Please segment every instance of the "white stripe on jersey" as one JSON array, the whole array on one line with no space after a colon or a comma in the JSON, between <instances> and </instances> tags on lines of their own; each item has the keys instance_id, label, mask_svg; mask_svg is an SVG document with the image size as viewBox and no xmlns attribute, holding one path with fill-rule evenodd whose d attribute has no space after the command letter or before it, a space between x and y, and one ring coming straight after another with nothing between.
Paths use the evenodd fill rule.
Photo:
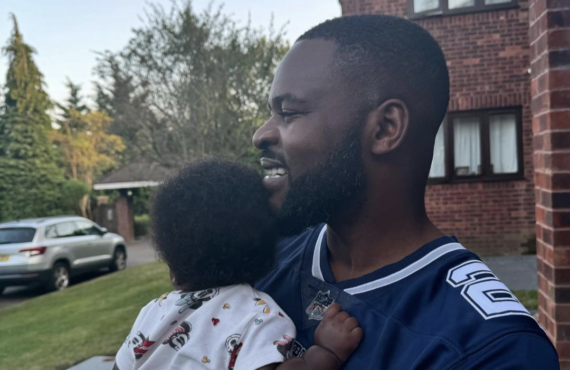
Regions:
<instances>
[{"instance_id":1,"label":"white stripe on jersey","mask_svg":"<svg viewBox=\"0 0 570 370\"><path fill-rule=\"evenodd\" d=\"M325 223L325 225L322 229L319 235L314 252L312 268L312 275L316 278L324 282L324 278L320 267L320 252L323 238L327 229L327 225Z\"/></svg>"},{"instance_id":2,"label":"white stripe on jersey","mask_svg":"<svg viewBox=\"0 0 570 370\"><path fill-rule=\"evenodd\" d=\"M437 248L420 259L399 271L387 276L358 286L345 289L344 291L349 294L354 295L367 292L392 284L409 276L422 269L443 256L451 252L465 249L460 243L449 243ZM325 225L321 231L315 246L314 251L312 269L312 275L316 278L325 281L320 266L320 261L322 241L326 232L327 226Z\"/></svg>"}]
</instances>

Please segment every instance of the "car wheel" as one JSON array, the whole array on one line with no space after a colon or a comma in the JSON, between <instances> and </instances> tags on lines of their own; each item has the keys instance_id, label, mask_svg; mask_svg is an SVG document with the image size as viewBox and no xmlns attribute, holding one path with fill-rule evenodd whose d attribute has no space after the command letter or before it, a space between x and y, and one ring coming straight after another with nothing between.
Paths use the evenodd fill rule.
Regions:
<instances>
[{"instance_id":1,"label":"car wheel","mask_svg":"<svg viewBox=\"0 0 570 370\"><path fill-rule=\"evenodd\" d=\"M69 268L66 263L61 262L57 262L53 267L51 276L49 281L47 281L46 288L49 291L58 291L66 289L69 285L70 281L70 275Z\"/></svg>"},{"instance_id":2,"label":"car wheel","mask_svg":"<svg viewBox=\"0 0 570 370\"><path fill-rule=\"evenodd\" d=\"M113 261L110 267L110 269L112 272L125 270L124 269L126 268L126 264L127 258L125 251L122 247L117 247L114 253L113 260Z\"/></svg>"},{"instance_id":3,"label":"car wheel","mask_svg":"<svg viewBox=\"0 0 570 370\"><path fill-rule=\"evenodd\" d=\"M5 286L0 286L0 294L1 296L6 288Z\"/></svg>"}]
</instances>

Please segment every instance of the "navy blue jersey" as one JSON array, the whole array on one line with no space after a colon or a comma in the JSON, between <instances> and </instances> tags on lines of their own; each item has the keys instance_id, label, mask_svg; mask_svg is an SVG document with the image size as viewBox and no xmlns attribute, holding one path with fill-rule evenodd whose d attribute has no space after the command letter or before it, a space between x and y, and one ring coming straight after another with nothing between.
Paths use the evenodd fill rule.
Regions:
<instances>
[{"instance_id":1,"label":"navy blue jersey","mask_svg":"<svg viewBox=\"0 0 570 370\"><path fill-rule=\"evenodd\" d=\"M327 306L336 301L349 313L357 318L364 331L363 341L343 369L350 370L380 369L385 370L429 369L440 370L493 369L523 369L542 370L559 369L556 351L542 329L512 294L480 260L475 254L467 250L452 237L444 237L429 243L397 263L389 265L362 277L340 282L335 281L329 265L326 241L326 225L309 230L297 237L284 240L280 243L277 268L257 284L256 288L270 294L296 324L298 335L292 355L299 356L314 343L314 333Z\"/></svg>"}]
</instances>

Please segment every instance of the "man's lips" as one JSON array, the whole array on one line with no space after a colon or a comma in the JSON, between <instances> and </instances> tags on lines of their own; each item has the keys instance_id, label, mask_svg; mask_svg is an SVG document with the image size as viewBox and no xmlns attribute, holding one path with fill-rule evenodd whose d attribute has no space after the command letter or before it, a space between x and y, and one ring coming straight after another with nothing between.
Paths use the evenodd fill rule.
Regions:
<instances>
[{"instance_id":1,"label":"man's lips","mask_svg":"<svg viewBox=\"0 0 570 370\"><path fill-rule=\"evenodd\" d=\"M266 175L263 180L263 185L271 192L275 192L281 189L286 183L288 175L288 171L285 165L281 162L277 160L264 157L261 160L261 165L264 169Z\"/></svg>"},{"instance_id":2,"label":"man's lips","mask_svg":"<svg viewBox=\"0 0 570 370\"><path fill-rule=\"evenodd\" d=\"M285 176L289 173L285 165L279 161L274 159L271 159L264 157L261 160L261 166L265 169L266 178L277 178Z\"/></svg>"}]
</instances>

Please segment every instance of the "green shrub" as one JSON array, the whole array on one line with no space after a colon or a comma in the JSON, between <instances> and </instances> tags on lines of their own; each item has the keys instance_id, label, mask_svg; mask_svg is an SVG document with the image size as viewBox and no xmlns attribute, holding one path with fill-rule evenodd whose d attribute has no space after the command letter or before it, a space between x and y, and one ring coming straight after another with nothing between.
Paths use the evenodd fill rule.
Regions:
<instances>
[{"instance_id":1,"label":"green shrub","mask_svg":"<svg viewBox=\"0 0 570 370\"><path fill-rule=\"evenodd\" d=\"M134 229L135 237L139 237L148 235L150 219L148 214L144 214L142 215L135 215L134 220Z\"/></svg>"},{"instance_id":2,"label":"green shrub","mask_svg":"<svg viewBox=\"0 0 570 370\"><path fill-rule=\"evenodd\" d=\"M66 181L63 185L61 191L62 207L65 211L65 213L70 213L81 214L80 206L80 202L84 196L89 194L90 192L86 184L78 180L71 179Z\"/></svg>"}]
</instances>

